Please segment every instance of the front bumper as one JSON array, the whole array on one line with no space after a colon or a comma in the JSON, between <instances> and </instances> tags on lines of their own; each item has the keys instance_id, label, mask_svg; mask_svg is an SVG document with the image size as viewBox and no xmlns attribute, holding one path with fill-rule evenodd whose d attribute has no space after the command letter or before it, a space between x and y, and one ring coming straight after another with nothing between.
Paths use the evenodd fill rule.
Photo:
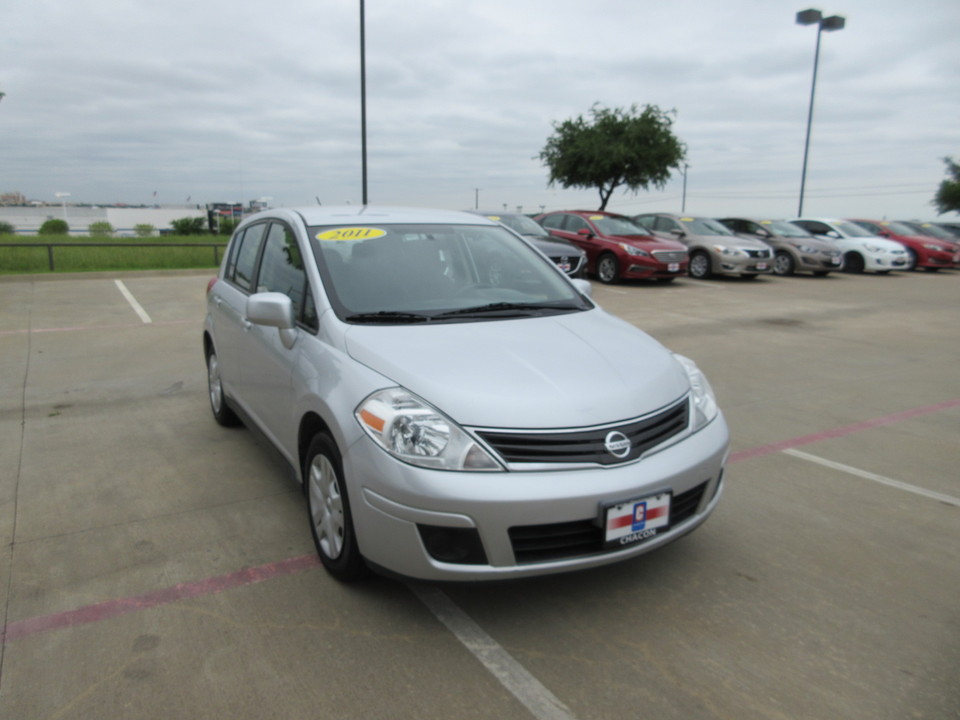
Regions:
<instances>
[{"instance_id":1,"label":"front bumper","mask_svg":"<svg viewBox=\"0 0 960 720\"><path fill-rule=\"evenodd\" d=\"M524 472L473 473L426 470L399 462L364 436L344 453L344 466L360 550L369 562L406 577L433 580L477 580L527 577L605 565L646 553L686 534L704 522L718 503L730 436L721 413L708 426L678 442L633 463L616 467ZM534 560L520 550L511 530L560 525L599 526L604 504L650 496L667 490L694 503L679 520L643 542L612 550L593 549L568 557ZM482 545L482 560L462 563L437 561L425 547L422 528L450 528L474 534Z\"/></svg>"}]
</instances>

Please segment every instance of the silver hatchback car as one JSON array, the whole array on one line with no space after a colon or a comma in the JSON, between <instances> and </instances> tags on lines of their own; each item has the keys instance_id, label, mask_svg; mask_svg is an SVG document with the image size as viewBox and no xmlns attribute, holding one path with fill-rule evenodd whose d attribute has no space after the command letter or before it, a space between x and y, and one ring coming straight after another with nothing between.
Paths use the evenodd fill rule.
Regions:
<instances>
[{"instance_id":1,"label":"silver hatchback car","mask_svg":"<svg viewBox=\"0 0 960 720\"><path fill-rule=\"evenodd\" d=\"M588 282L570 279L525 240L489 219L464 213L362 207L313 208L264 211L245 220L232 237L218 276L210 282L203 340L213 417L223 425L243 423L265 436L280 452L305 490L309 524L322 563L336 578L359 578L370 566L408 577L436 580L513 578L587 568L630 558L666 544L699 526L718 504L729 441L728 430L708 382L691 360L672 353L637 328L604 312L590 300ZM508 268L491 285L489 267Z\"/></svg>"}]
</instances>

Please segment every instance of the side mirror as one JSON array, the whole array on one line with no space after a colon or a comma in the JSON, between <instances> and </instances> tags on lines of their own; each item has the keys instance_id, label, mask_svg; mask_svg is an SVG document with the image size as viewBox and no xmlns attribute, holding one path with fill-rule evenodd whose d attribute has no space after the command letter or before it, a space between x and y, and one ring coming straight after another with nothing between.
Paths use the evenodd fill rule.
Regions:
<instances>
[{"instance_id":1,"label":"side mirror","mask_svg":"<svg viewBox=\"0 0 960 720\"><path fill-rule=\"evenodd\" d=\"M670 234L678 238L686 237L686 233L684 230L676 228L670 229Z\"/></svg>"},{"instance_id":2,"label":"side mirror","mask_svg":"<svg viewBox=\"0 0 960 720\"><path fill-rule=\"evenodd\" d=\"M577 234L583 237L588 239L594 237L594 233L586 228L582 228L576 232Z\"/></svg>"},{"instance_id":3,"label":"side mirror","mask_svg":"<svg viewBox=\"0 0 960 720\"><path fill-rule=\"evenodd\" d=\"M265 292L252 295L248 298L246 306L246 318L248 322L262 326L275 327L279 330L281 341L286 348L291 349L297 337L296 325L292 301L286 294L274 292Z\"/></svg>"},{"instance_id":4,"label":"side mirror","mask_svg":"<svg viewBox=\"0 0 960 720\"><path fill-rule=\"evenodd\" d=\"M831 230L825 233L823 235L832 239L841 239L842 236L838 233L838 232Z\"/></svg>"}]
</instances>

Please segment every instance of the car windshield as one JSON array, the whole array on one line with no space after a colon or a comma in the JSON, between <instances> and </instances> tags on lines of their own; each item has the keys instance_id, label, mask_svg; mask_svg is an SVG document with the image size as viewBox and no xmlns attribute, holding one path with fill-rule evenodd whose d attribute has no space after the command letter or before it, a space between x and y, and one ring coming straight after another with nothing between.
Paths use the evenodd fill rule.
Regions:
<instances>
[{"instance_id":1,"label":"car windshield","mask_svg":"<svg viewBox=\"0 0 960 720\"><path fill-rule=\"evenodd\" d=\"M689 232L696 235L719 235L730 236L735 234L718 221L707 218L685 218L680 219Z\"/></svg>"},{"instance_id":2,"label":"car windshield","mask_svg":"<svg viewBox=\"0 0 960 720\"><path fill-rule=\"evenodd\" d=\"M845 221L837 221L833 223L838 230L843 234L850 237L873 237L874 234L854 223Z\"/></svg>"},{"instance_id":3,"label":"car windshield","mask_svg":"<svg viewBox=\"0 0 960 720\"><path fill-rule=\"evenodd\" d=\"M882 224L884 228L895 234L900 235L908 236L916 234L916 231L903 223L895 222L887 222Z\"/></svg>"},{"instance_id":4,"label":"car windshield","mask_svg":"<svg viewBox=\"0 0 960 720\"><path fill-rule=\"evenodd\" d=\"M916 227L920 233L940 239L955 241L957 240L946 231L934 225L927 223L922 223L924 224L911 225L911 227Z\"/></svg>"},{"instance_id":5,"label":"car windshield","mask_svg":"<svg viewBox=\"0 0 960 720\"><path fill-rule=\"evenodd\" d=\"M798 226L785 221L763 221L761 225L777 236L799 238L811 238L810 233Z\"/></svg>"},{"instance_id":6,"label":"car windshield","mask_svg":"<svg viewBox=\"0 0 960 720\"><path fill-rule=\"evenodd\" d=\"M600 215L590 216L590 220L603 235L616 236L644 235L648 234L645 230L636 223L628 218L623 217Z\"/></svg>"},{"instance_id":7,"label":"car windshield","mask_svg":"<svg viewBox=\"0 0 960 720\"><path fill-rule=\"evenodd\" d=\"M312 226L309 232L325 288L338 318L351 323L406 323L526 317L586 310L593 307L549 261L502 227L478 225L412 225L373 224L360 226Z\"/></svg>"},{"instance_id":8,"label":"car windshield","mask_svg":"<svg viewBox=\"0 0 960 720\"><path fill-rule=\"evenodd\" d=\"M523 215L489 215L488 218L504 225L522 235L529 236L543 236L548 233L533 219Z\"/></svg>"}]
</instances>

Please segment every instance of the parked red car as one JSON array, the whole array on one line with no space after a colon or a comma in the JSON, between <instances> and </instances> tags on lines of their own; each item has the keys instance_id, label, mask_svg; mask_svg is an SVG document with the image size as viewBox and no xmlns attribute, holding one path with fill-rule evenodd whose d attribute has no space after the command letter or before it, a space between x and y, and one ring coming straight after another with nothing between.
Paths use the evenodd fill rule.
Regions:
<instances>
[{"instance_id":1,"label":"parked red car","mask_svg":"<svg viewBox=\"0 0 960 720\"><path fill-rule=\"evenodd\" d=\"M855 219L851 221L875 235L897 241L904 245L909 256L907 270L922 268L929 271L934 271L944 268L950 269L960 265L960 257L951 243L929 236L922 235L909 226L899 222Z\"/></svg>"},{"instance_id":2,"label":"parked red car","mask_svg":"<svg viewBox=\"0 0 960 720\"><path fill-rule=\"evenodd\" d=\"M681 242L654 237L626 216L600 211L557 211L540 215L535 218L552 236L572 242L587 253L587 272L595 274L602 283L613 283L621 279L653 279L667 283L687 272L689 257L686 247Z\"/></svg>"}]
</instances>

